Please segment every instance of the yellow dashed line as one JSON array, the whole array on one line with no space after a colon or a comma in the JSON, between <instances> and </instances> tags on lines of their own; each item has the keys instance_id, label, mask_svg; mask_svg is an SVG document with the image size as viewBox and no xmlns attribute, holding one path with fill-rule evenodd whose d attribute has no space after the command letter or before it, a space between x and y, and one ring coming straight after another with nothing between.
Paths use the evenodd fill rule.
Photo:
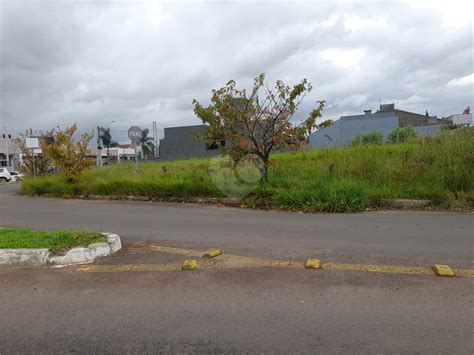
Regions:
<instances>
[{"instance_id":1,"label":"yellow dashed line","mask_svg":"<svg viewBox=\"0 0 474 355\"><path fill-rule=\"evenodd\" d=\"M260 267L264 266L283 267L301 267L302 263L285 261L277 261L252 257L241 256L228 254L221 254L213 259L225 262L228 266L239 267ZM172 247L162 246L150 245L150 249L155 251L167 253L174 254L197 257L202 257L203 251L192 250Z\"/></svg>"},{"instance_id":2,"label":"yellow dashed line","mask_svg":"<svg viewBox=\"0 0 474 355\"><path fill-rule=\"evenodd\" d=\"M93 265L88 265L80 266L75 270L78 272L105 272L103 273L112 272L149 272L172 271L177 271L182 270L182 263L166 263L164 264L115 264ZM198 269L206 270L215 269L219 268L212 264L206 263L199 263Z\"/></svg>"},{"instance_id":3,"label":"yellow dashed line","mask_svg":"<svg viewBox=\"0 0 474 355\"><path fill-rule=\"evenodd\" d=\"M197 270L225 269L267 267L299 268L304 269L304 262L284 261L277 261L273 260L227 254L222 254L212 259L202 259L203 251L194 250L164 246L150 245L149 248L154 251L191 257L199 258ZM337 263L328 262L320 264L322 269L329 270L365 272L424 275L435 276L430 267L382 265ZM76 271L81 272L145 272L176 271L181 270L181 263L168 263L166 264L132 264L110 265L84 265L77 268ZM469 277L474 277L474 269L453 269L456 276Z\"/></svg>"},{"instance_id":4,"label":"yellow dashed line","mask_svg":"<svg viewBox=\"0 0 474 355\"><path fill-rule=\"evenodd\" d=\"M174 271L181 270L181 264L123 264L121 265L93 265L81 266L76 269L77 272L101 272L105 273L110 272L149 272L170 271Z\"/></svg>"},{"instance_id":5,"label":"yellow dashed line","mask_svg":"<svg viewBox=\"0 0 474 355\"><path fill-rule=\"evenodd\" d=\"M201 257L204 253L201 251L192 250L179 248L171 247L164 246L150 245L150 249L151 249L155 251L167 253L172 254L184 255L188 256Z\"/></svg>"},{"instance_id":6,"label":"yellow dashed line","mask_svg":"<svg viewBox=\"0 0 474 355\"><path fill-rule=\"evenodd\" d=\"M456 276L470 277L474 277L474 270L472 269L453 269L455 273Z\"/></svg>"},{"instance_id":7,"label":"yellow dashed line","mask_svg":"<svg viewBox=\"0 0 474 355\"><path fill-rule=\"evenodd\" d=\"M329 263L322 263L322 268L329 270L356 271L370 272L389 273L406 274L429 275L434 275L431 269L427 267L396 266L386 265L357 264L349 264L333 263L327 262Z\"/></svg>"}]
</instances>

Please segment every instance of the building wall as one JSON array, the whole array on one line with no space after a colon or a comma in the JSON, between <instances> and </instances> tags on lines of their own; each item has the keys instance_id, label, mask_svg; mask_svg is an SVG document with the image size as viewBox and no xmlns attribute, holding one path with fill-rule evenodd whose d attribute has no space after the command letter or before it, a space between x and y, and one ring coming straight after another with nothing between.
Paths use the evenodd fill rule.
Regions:
<instances>
[{"instance_id":1,"label":"building wall","mask_svg":"<svg viewBox=\"0 0 474 355\"><path fill-rule=\"evenodd\" d=\"M325 148L330 147L339 146L343 145L342 140L342 123L341 119L335 121L331 126L321 129L311 134L309 139L310 143L310 147L319 148Z\"/></svg>"},{"instance_id":2,"label":"building wall","mask_svg":"<svg viewBox=\"0 0 474 355\"><path fill-rule=\"evenodd\" d=\"M447 117L447 120L451 122L451 123L455 125L459 125L474 126L474 122L473 119L472 114L457 114Z\"/></svg>"},{"instance_id":3,"label":"building wall","mask_svg":"<svg viewBox=\"0 0 474 355\"><path fill-rule=\"evenodd\" d=\"M349 116L343 116L331 126L317 131L310 135L310 146L316 148L324 148L328 147L349 145L357 134L365 134L375 130L383 133L385 141L387 139L390 132L398 126L398 117L392 113L379 113L375 114L369 114Z\"/></svg>"},{"instance_id":4,"label":"building wall","mask_svg":"<svg viewBox=\"0 0 474 355\"><path fill-rule=\"evenodd\" d=\"M165 160L183 159L192 158L208 157L218 155L219 151L216 149L211 150L207 149L205 142L194 137L191 133L194 132L204 134L205 132L205 125L198 125L196 126L176 127L164 129L164 138L160 140L159 151L160 159Z\"/></svg>"},{"instance_id":5,"label":"building wall","mask_svg":"<svg viewBox=\"0 0 474 355\"><path fill-rule=\"evenodd\" d=\"M417 135L423 136L430 135L435 135L440 133L441 131L442 126L440 125L431 125L429 126L420 126L414 127L412 128L416 131Z\"/></svg>"},{"instance_id":6,"label":"building wall","mask_svg":"<svg viewBox=\"0 0 474 355\"><path fill-rule=\"evenodd\" d=\"M396 115L397 115L399 119L399 123L400 127L405 127L410 126L414 127L421 126L427 126L436 124L440 124L436 118L409 112L404 111L395 109L394 111Z\"/></svg>"}]
</instances>

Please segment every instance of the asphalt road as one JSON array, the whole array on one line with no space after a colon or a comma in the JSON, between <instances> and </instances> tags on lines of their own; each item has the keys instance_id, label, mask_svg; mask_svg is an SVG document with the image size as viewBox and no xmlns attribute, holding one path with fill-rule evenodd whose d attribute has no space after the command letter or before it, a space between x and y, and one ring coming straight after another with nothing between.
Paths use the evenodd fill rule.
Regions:
<instances>
[{"instance_id":1,"label":"asphalt road","mask_svg":"<svg viewBox=\"0 0 474 355\"><path fill-rule=\"evenodd\" d=\"M384 212L353 214L306 214L260 211L181 204L162 204L142 202L83 201L25 197L18 195L18 184L0 185L0 225L51 229L68 228L96 229L120 234L125 243L141 241L201 248L219 247L231 252L270 257L304 257L329 255L334 259L340 261L423 263L442 260L460 266L473 265L474 214L446 213L394 212Z\"/></svg>"},{"instance_id":2,"label":"asphalt road","mask_svg":"<svg viewBox=\"0 0 474 355\"><path fill-rule=\"evenodd\" d=\"M120 353L193 352L216 353L228 352L281 353L474 353L474 278L442 278L434 276L277 268L246 268L185 271L78 273L74 267L60 269L15 267L0 267L0 354L21 353ZM336 215L280 213L204 206L45 199L17 196L17 185L0 185L0 225L39 228L86 228L115 232L121 235L126 248L115 256L101 260L97 265L156 264L181 261L180 255L167 255L126 246L131 242L146 241L151 244L200 249L216 247L233 254L287 260L303 260L308 257L319 257L324 261L405 265L431 265L434 261L473 269L473 246L474 214L387 212Z\"/></svg>"}]
</instances>

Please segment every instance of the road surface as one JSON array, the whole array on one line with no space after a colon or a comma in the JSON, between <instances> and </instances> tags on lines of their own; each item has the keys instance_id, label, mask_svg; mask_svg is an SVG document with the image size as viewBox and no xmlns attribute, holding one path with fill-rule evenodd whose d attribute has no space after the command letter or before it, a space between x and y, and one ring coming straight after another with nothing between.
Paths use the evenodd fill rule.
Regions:
<instances>
[{"instance_id":1,"label":"road surface","mask_svg":"<svg viewBox=\"0 0 474 355\"><path fill-rule=\"evenodd\" d=\"M193 205L67 200L24 197L17 195L17 184L0 185L0 225L39 228L82 228L103 230L120 234L125 245L122 251L93 265L111 267L111 272L79 272L77 267L55 268L0 267L0 354L34 352L49 353L60 352L99 353L163 352L352 353L451 353L472 354L474 350L474 277L442 278L430 275L327 270L307 270L303 268L241 267L190 271L159 271L159 265L181 262L184 256L162 253L129 244L145 241L149 244L201 250L220 247L226 253L250 257L299 262L313 256L327 262L411 266L428 266L434 263L445 263L458 268L473 269L473 245L474 215L467 213L380 212L356 214L304 214L258 211ZM135 272L123 271L123 265L143 265Z\"/></svg>"}]
</instances>

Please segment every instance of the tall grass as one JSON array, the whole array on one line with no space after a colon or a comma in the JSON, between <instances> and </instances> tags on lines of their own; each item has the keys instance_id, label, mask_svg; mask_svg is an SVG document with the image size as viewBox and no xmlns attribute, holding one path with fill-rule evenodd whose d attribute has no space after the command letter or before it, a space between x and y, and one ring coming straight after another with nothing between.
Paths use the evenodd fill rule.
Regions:
<instances>
[{"instance_id":1,"label":"tall grass","mask_svg":"<svg viewBox=\"0 0 474 355\"><path fill-rule=\"evenodd\" d=\"M261 184L242 200L244 204L256 207L266 207L291 210L339 212L358 211L368 207L381 205L382 200L392 198L414 198L429 199L438 204L453 200L463 201L470 209L474 204L474 129L470 128L453 133L448 132L435 137L419 138L405 143L349 147L274 154L271 162L268 184ZM158 198L226 197L212 182L208 172L209 160L201 159L139 164L138 171L133 163L85 171L76 184L69 184L59 175L24 180L22 187L23 193L33 195L68 196L83 195L105 195L120 196L137 195Z\"/></svg>"}]
</instances>

